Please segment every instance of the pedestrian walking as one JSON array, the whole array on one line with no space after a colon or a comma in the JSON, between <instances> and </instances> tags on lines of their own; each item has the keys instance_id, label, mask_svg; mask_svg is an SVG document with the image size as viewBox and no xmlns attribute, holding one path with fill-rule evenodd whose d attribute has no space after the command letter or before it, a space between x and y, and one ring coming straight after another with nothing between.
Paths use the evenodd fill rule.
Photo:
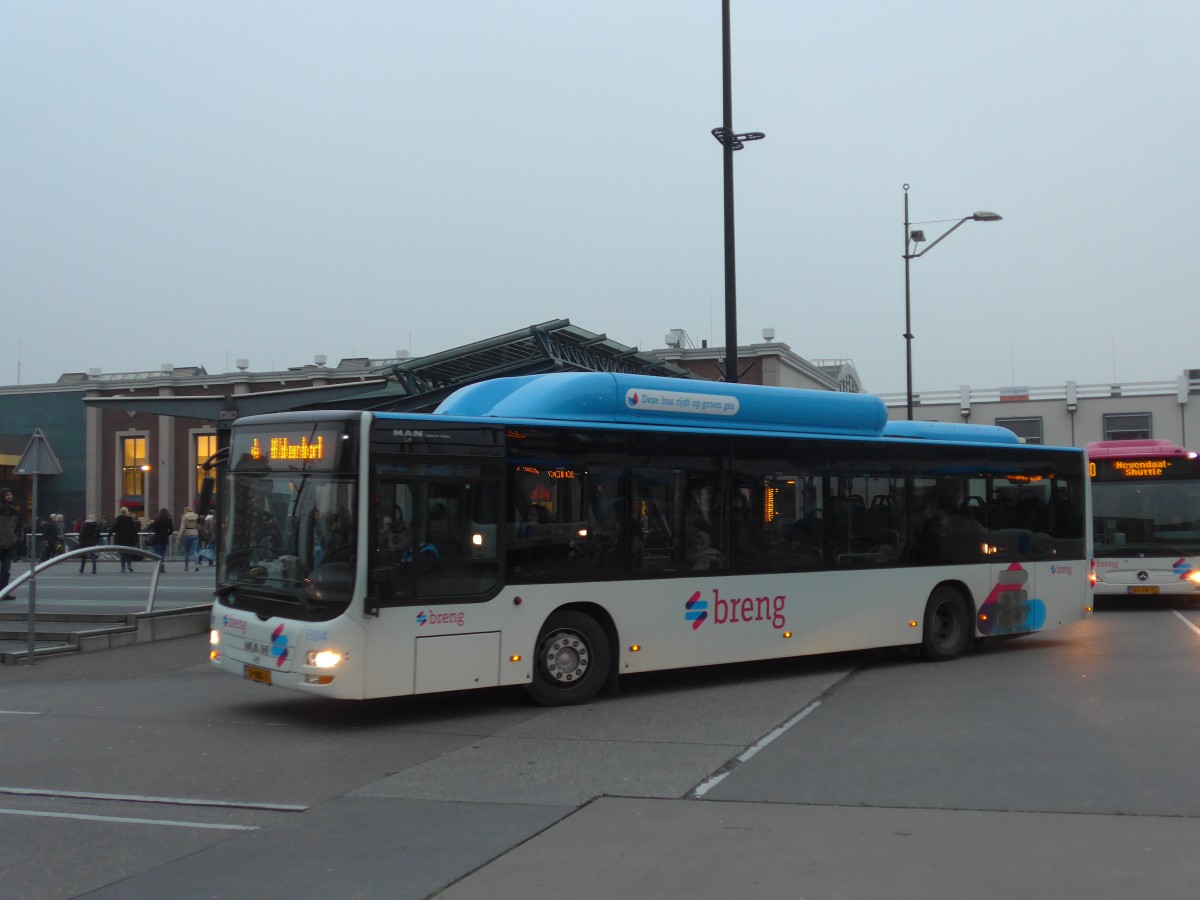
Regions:
<instances>
[{"instance_id":1,"label":"pedestrian walking","mask_svg":"<svg viewBox=\"0 0 1200 900\"><path fill-rule=\"evenodd\" d=\"M170 537L175 532L173 520L165 507L160 509L154 520L151 522L150 529L155 552L165 560ZM159 567L160 573L165 571L165 563L160 560Z\"/></svg>"},{"instance_id":2,"label":"pedestrian walking","mask_svg":"<svg viewBox=\"0 0 1200 900\"><path fill-rule=\"evenodd\" d=\"M101 542L101 534L100 527L93 514L88 514L79 531L79 544L80 548L97 547ZM80 557L80 575L85 573L85 561L90 559L92 575L97 573L97 554L94 552Z\"/></svg>"},{"instance_id":3,"label":"pedestrian walking","mask_svg":"<svg viewBox=\"0 0 1200 900\"><path fill-rule=\"evenodd\" d=\"M201 560L206 561L210 567L215 566L215 549L217 536L216 531L216 518L211 512L202 521L200 527L200 541L201 545L200 556Z\"/></svg>"},{"instance_id":4,"label":"pedestrian walking","mask_svg":"<svg viewBox=\"0 0 1200 900\"><path fill-rule=\"evenodd\" d=\"M180 518L180 530L184 560L184 572L189 571L189 560L194 556L196 565L196 571L199 571L200 565L198 548L199 538L199 516L193 511L192 507L187 506Z\"/></svg>"},{"instance_id":5,"label":"pedestrian walking","mask_svg":"<svg viewBox=\"0 0 1200 900\"><path fill-rule=\"evenodd\" d=\"M10 577L11 564L15 554L19 557L20 546L24 533L23 516L13 503L13 491L4 487L0 492L0 589L8 585Z\"/></svg>"},{"instance_id":6,"label":"pedestrian walking","mask_svg":"<svg viewBox=\"0 0 1200 900\"><path fill-rule=\"evenodd\" d=\"M43 548L39 560L41 562L45 562L60 552L61 535L58 522L61 517L56 514L51 514L42 527L41 534L43 541Z\"/></svg>"},{"instance_id":7,"label":"pedestrian walking","mask_svg":"<svg viewBox=\"0 0 1200 900\"><path fill-rule=\"evenodd\" d=\"M128 508L122 507L119 514L114 521L110 535L110 543L115 546L138 547L139 529L136 520L131 517ZM133 572L133 555L123 552L120 554L121 572Z\"/></svg>"}]
</instances>

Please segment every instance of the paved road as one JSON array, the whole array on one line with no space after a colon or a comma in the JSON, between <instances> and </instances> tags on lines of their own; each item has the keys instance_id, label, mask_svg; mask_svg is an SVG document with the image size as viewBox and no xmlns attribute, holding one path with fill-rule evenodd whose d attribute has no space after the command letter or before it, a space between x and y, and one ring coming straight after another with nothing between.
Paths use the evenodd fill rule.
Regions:
<instances>
[{"instance_id":1,"label":"paved road","mask_svg":"<svg viewBox=\"0 0 1200 900\"><path fill-rule=\"evenodd\" d=\"M627 678L621 694L577 709L542 710L509 690L348 704L325 703L249 684L208 669L203 638L185 638L0 671L0 893L24 898L421 897L571 896L576 897L1129 897L1193 897L1200 878L1200 795L1193 762L1200 726L1195 696L1200 646L1200 611L1160 607L1107 609L1067 630L997 645L951 664L926 664L875 653Z\"/></svg>"}]
</instances>

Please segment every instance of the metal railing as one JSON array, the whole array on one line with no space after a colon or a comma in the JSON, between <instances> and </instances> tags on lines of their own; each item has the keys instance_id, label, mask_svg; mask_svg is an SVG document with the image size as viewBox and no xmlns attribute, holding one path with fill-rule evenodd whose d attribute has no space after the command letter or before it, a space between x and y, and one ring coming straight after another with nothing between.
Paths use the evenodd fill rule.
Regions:
<instances>
[{"instance_id":1,"label":"metal railing","mask_svg":"<svg viewBox=\"0 0 1200 900\"><path fill-rule=\"evenodd\" d=\"M182 537L176 532L169 539L164 559L169 561L183 559ZM115 559L120 545L107 543L108 536L104 535L102 543L91 548L101 555L102 559ZM67 550L78 548L78 532L66 532L60 539ZM145 550L153 550L154 544L153 535L149 532L140 532L138 536L139 548ZM39 558L44 554L45 546L44 538L39 534L37 538L37 547ZM207 548L212 549L211 542L198 541L198 550L202 552ZM27 551L28 533L27 531L21 548ZM207 561L215 561L211 555L201 558ZM22 555L21 559L28 559L27 555Z\"/></svg>"},{"instance_id":2,"label":"metal railing","mask_svg":"<svg viewBox=\"0 0 1200 900\"><path fill-rule=\"evenodd\" d=\"M88 547L71 550L39 563L16 576L0 592L0 600L6 599L11 593L37 575L65 561L88 556L94 553L99 554L106 551L110 553L120 553L161 564L164 558L156 553L139 548L108 545L101 545L103 550L97 547ZM158 565L153 565L147 601L144 612L149 613L153 612L160 572Z\"/></svg>"},{"instance_id":3,"label":"metal railing","mask_svg":"<svg viewBox=\"0 0 1200 900\"><path fill-rule=\"evenodd\" d=\"M1119 397L1174 395L1180 391L1180 381L1172 380L1145 382L1114 382L1073 385L1073 395L1077 400ZM1059 400L1066 402L1070 393L1067 382L1055 385L1026 387L966 388L970 403L997 403L1012 400ZM944 405L959 404L964 397L962 388L948 390L919 391L914 394L914 402L923 405ZM904 406L906 401L906 394L883 393L878 395L889 406ZM1188 395L1200 393L1200 379L1189 378L1187 388Z\"/></svg>"}]
</instances>

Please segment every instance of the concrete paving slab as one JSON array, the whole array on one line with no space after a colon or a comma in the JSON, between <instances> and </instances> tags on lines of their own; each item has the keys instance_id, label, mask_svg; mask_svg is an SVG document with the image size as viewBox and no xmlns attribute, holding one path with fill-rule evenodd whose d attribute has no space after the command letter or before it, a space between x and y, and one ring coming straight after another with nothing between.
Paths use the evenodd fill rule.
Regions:
<instances>
[{"instance_id":1,"label":"concrete paving slab","mask_svg":"<svg viewBox=\"0 0 1200 900\"><path fill-rule=\"evenodd\" d=\"M489 862L571 812L569 808L546 806L490 805L358 798L341 799L295 817L274 829L243 833L184 859L178 859L87 895L94 900L139 900L170 897L174 900L208 900L215 897L267 897L316 900L374 898L413 900L428 897L463 874Z\"/></svg>"},{"instance_id":2,"label":"concrete paving slab","mask_svg":"<svg viewBox=\"0 0 1200 900\"><path fill-rule=\"evenodd\" d=\"M648 897L658 900L723 900L733 897L774 898L887 898L891 900L929 900L970 897L975 900L1154 897L1158 900L1193 900L1200 877L1200 821L1193 819L1032 814L914 809L907 810L719 802L601 798L438 894L439 900L494 900L498 897L570 896L574 899Z\"/></svg>"},{"instance_id":3,"label":"concrete paving slab","mask_svg":"<svg viewBox=\"0 0 1200 900\"><path fill-rule=\"evenodd\" d=\"M680 797L740 750L740 746L625 742L607 742L493 737L474 742L354 792L352 796L452 800L475 802L579 805L602 794Z\"/></svg>"}]
</instances>

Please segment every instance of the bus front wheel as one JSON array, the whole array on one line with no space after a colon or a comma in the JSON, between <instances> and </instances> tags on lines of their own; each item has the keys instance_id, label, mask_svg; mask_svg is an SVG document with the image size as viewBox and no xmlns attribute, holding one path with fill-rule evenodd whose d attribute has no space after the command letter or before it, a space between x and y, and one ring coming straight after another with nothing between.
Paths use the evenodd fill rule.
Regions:
<instances>
[{"instance_id":1,"label":"bus front wheel","mask_svg":"<svg viewBox=\"0 0 1200 900\"><path fill-rule=\"evenodd\" d=\"M611 654L607 637L603 629L592 617L575 610L560 610L549 618L538 639L534 662L533 679L528 689L532 698L543 706L556 706L582 703L592 698L607 680Z\"/></svg>"},{"instance_id":2,"label":"bus front wheel","mask_svg":"<svg viewBox=\"0 0 1200 900\"><path fill-rule=\"evenodd\" d=\"M942 661L955 658L964 651L973 635L971 616L967 601L960 591L948 585L941 585L932 592L926 606L924 621L922 649L925 656L932 661Z\"/></svg>"}]
</instances>

